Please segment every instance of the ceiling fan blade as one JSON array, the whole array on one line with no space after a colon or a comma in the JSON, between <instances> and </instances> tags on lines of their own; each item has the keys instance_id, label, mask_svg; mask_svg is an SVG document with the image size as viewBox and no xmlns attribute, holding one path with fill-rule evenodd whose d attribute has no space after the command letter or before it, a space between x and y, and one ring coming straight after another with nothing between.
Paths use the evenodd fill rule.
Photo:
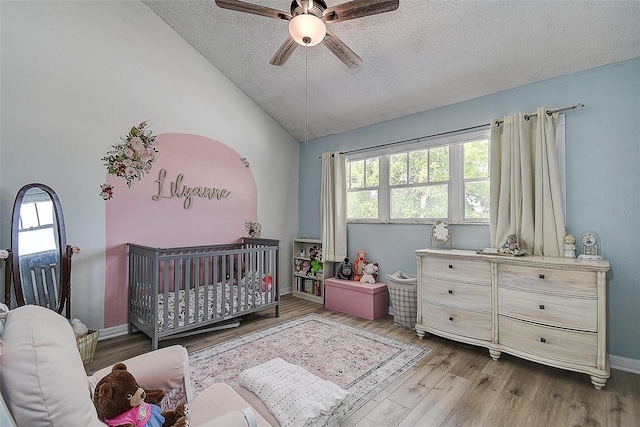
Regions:
<instances>
[{"instance_id":1,"label":"ceiling fan blade","mask_svg":"<svg viewBox=\"0 0 640 427\"><path fill-rule=\"evenodd\" d=\"M354 0L352 1L328 8L324 11L322 19L327 22L338 22L357 18L372 15L396 10L399 6L399 0Z\"/></svg>"},{"instance_id":2,"label":"ceiling fan blade","mask_svg":"<svg viewBox=\"0 0 640 427\"><path fill-rule=\"evenodd\" d=\"M214 0L218 7L231 10L248 13L279 19L288 20L293 19L290 13L267 7L237 0Z\"/></svg>"},{"instance_id":3,"label":"ceiling fan blade","mask_svg":"<svg viewBox=\"0 0 640 427\"><path fill-rule=\"evenodd\" d=\"M343 62L348 67L352 69L357 68L363 62L361 58L343 42L332 33L331 31L327 30L326 36L324 40L323 39L323 44Z\"/></svg>"},{"instance_id":4,"label":"ceiling fan blade","mask_svg":"<svg viewBox=\"0 0 640 427\"><path fill-rule=\"evenodd\" d=\"M288 59L294 51L298 45L292 37L288 37L288 38L278 50L275 54L270 61L270 64L276 66L282 66Z\"/></svg>"}]
</instances>

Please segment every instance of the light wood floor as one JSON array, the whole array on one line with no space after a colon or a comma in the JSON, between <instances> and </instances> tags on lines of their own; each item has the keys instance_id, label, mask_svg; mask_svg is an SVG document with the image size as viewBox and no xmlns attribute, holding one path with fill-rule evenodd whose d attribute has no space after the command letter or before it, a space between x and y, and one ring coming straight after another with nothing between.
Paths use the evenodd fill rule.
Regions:
<instances>
[{"instance_id":1,"label":"light wood floor","mask_svg":"<svg viewBox=\"0 0 640 427\"><path fill-rule=\"evenodd\" d=\"M321 305L285 295L281 302L281 317L275 318L273 309L247 316L239 327L170 341L163 341L160 345L183 344L190 352L312 312L336 319L426 347L432 350L425 358L353 413L342 423L342 427L423 426L522 426L526 427L583 426L640 426L640 375L613 370L605 388L598 391L592 386L588 376L547 367L504 354L498 362L492 361L486 349L460 344L432 335L420 340L413 331L393 325L393 316L371 321L327 310ZM122 360L151 350L150 338L137 334L100 341L93 362L85 366L88 373Z\"/></svg>"}]
</instances>

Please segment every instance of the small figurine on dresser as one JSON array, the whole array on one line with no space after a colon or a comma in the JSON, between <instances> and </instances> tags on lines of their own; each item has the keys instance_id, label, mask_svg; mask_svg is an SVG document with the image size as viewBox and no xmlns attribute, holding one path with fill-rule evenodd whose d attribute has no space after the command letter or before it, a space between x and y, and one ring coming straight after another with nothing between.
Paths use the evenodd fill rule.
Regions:
<instances>
[{"instance_id":1,"label":"small figurine on dresser","mask_svg":"<svg viewBox=\"0 0 640 427\"><path fill-rule=\"evenodd\" d=\"M575 243L576 241L575 236L571 235L566 235L564 239L564 257L569 258L575 258L576 256L575 252L576 248Z\"/></svg>"},{"instance_id":2,"label":"small figurine on dresser","mask_svg":"<svg viewBox=\"0 0 640 427\"><path fill-rule=\"evenodd\" d=\"M502 247L498 248L498 252L511 255L518 256L524 255L528 253L524 247L524 245L520 238L517 235L513 234L512 235L508 235L505 243Z\"/></svg>"}]
</instances>

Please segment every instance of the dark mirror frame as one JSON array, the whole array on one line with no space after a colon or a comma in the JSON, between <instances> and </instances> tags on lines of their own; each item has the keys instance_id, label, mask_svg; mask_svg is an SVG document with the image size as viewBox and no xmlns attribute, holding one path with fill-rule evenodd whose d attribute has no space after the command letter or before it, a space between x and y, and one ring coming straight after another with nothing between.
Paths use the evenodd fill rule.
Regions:
<instances>
[{"instance_id":1,"label":"dark mirror frame","mask_svg":"<svg viewBox=\"0 0 640 427\"><path fill-rule=\"evenodd\" d=\"M13 206L10 263L6 266L12 270L13 287L16 305L21 306L27 304L24 297L23 291L19 252L19 229L20 211L26 192L31 189L40 189L49 195L52 201L57 227L58 246L60 261L59 283L58 298L56 307L48 307L60 314L66 309L66 317L70 319L71 315L71 294L70 279L72 248L66 243L66 233L64 219L61 204L55 191L48 186L40 183L32 183L24 186L19 190ZM5 302L10 307L11 299L11 284L5 282Z\"/></svg>"}]
</instances>

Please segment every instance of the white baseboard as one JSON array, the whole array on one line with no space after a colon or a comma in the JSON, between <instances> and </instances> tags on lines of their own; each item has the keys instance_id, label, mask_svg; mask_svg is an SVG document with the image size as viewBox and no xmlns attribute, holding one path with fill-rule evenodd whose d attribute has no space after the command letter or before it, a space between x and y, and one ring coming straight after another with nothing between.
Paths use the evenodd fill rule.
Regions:
<instances>
[{"instance_id":1,"label":"white baseboard","mask_svg":"<svg viewBox=\"0 0 640 427\"><path fill-rule=\"evenodd\" d=\"M99 341L127 334L128 332L128 324L125 324L112 327L99 330L98 341Z\"/></svg>"},{"instance_id":2,"label":"white baseboard","mask_svg":"<svg viewBox=\"0 0 640 427\"><path fill-rule=\"evenodd\" d=\"M612 369L615 369L633 373L640 374L640 360L627 358L613 355L610 355L610 364Z\"/></svg>"}]
</instances>

